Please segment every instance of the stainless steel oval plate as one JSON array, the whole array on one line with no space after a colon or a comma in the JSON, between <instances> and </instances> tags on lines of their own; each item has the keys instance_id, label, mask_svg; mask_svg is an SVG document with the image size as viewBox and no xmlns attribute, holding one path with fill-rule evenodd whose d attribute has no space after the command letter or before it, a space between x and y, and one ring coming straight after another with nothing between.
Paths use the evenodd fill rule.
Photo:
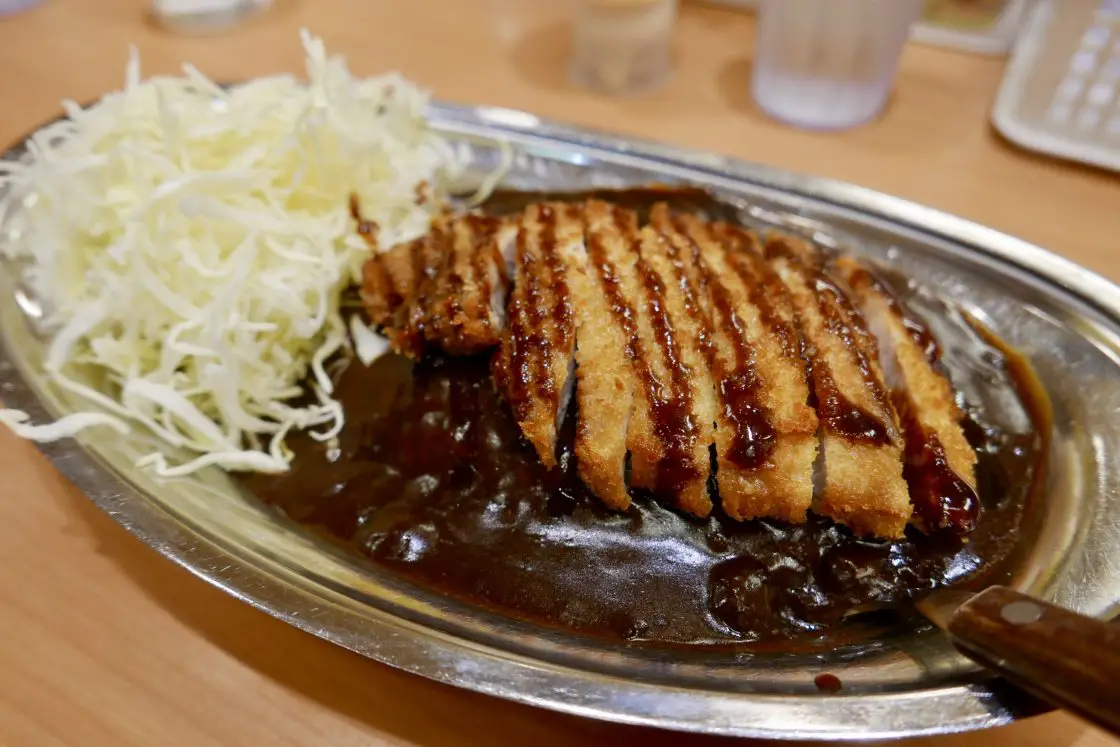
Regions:
<instances>
[{"instance_id":1,"label":"stainless steel oval plate","mask_svg":"<svg viewBox=\"0 0 1120 747\"><path fill-rule=\"evenodd\" d=\"M187 479L162 480L132 467L136 457L152 449L143 434L102 439L94 435L44 448L57 467L130 532L200 577L291 624L369 657L436 680L527 703L612 720L720 734L788 738L869 739L958 731L1002 724L1038 710L1038 705L993 682L953 652L940 633L920 626L893 632L867 644L805 654L722 653L665 655L638 645L612 646L500 618L425 591L321 543L248 496L216 469ZM1053 400L1054 425L1036 531L1012 581L1015 586L1092 615L1111 615L1120 595L1120 567L1113 556L1120 541L1120 429L1113 417L1120 404L1120 289L1037 247L950 216L849 185L775 171L733 160L587 132L507 110L435 105L433 124L462 146L476 177L490 171L513 149L506 186L550 190L616 187L656 182L696 184L744 205L746 218L875 254L954 298L1028 356ZM5 402L43 420L64 413L72 404L39 375L43 347L19 284L19 268L0 271L0 385ZM821 672L833 672L844 681L843 695L820 695L812 681Z\"/></svg>"}]
</instances>

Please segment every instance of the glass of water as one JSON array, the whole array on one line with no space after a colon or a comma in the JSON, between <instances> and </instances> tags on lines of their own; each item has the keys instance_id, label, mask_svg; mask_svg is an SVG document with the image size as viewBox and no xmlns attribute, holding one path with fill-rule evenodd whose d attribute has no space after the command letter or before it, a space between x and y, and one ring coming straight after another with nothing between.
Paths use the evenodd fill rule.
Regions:
<instances>
[{"instance_id":1,"label":"glass of water","mask_svg":"<svg viewBox=\"0 0 1120 747\"><path fill-rule=\"evenodd\" d=\"M18 12L29 8L34 5L38 4L41 0L0 0L0 17L8 15L13 15Z\"/></svg>"},{"instance_id":2,"label":"glass of water","mask_svg":"<svg viewBox=\"0 0 1120 747\"><path fill-rule=\"evenodd\" d=\"M923 10L924 0L762 0L759 10L759 24L753 78L753 95L759 106L773 117L800 127L825 130L847 128L869 121L881 111L890 93L899 61L911 27Z\"/></svg>"}]
</instances>

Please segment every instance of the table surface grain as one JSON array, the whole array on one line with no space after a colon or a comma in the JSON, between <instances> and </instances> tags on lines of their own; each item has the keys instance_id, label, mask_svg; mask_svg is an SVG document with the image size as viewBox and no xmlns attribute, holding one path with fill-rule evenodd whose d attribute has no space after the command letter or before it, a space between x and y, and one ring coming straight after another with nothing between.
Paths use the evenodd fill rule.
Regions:
<instances>
[{"instance_id":1,"label":"table surface grain","mask_svg":"<svg viewBox=\"0 0 1120 747\"><path fill-rule=\"evenodd\" d=\"M302 68L297 29L308 26L364 75L396 68L445 99L521 108L541 115L732 155L802 172L843 179L955 213L1043 245L1116 280L1115 252L1118 181L1111 175L1028 155L1002 142L987 123L1004 62L913 46L905 53L892 106L878 122L844 134L809 134L782 127L759 116L748 94L753 22L730 11L686 6L678 28L676 77L658 93L626 100L600 98L570 89L565 80L566 36L562 3L539 0L281 0L275 9L228 35L205 39L174 36L149 25L140 0L48 0L31 11L0 20L0 140L11 142L57 112L60 99L88 100L121 85L129 43L138 46L146 73L170 73L189 60L219 81ZM494 700L403 674L320 641L253 610L157 556L93 507L32 448L2 431L0 439L0 742L5 747L175 745L562 745L716 745L730 742L589 721ZM909 741L927 747L975 747L996 745L1106 747L1120 744L1067 715L1052 714L991 732Z\"/></svg>"}]
</instances>

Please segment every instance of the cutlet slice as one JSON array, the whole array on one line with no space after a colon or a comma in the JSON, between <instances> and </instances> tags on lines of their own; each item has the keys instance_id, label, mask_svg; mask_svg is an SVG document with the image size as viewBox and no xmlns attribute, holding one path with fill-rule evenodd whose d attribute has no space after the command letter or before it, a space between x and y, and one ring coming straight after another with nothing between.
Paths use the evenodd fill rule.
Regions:
<instances>
[{"instance_id":1,"label":"cutlet slice","mask_svg":"<svg viewBox=\"0 0 1120 747\"><path fill-rule=\"evenodd\" d=\"M705 293L712 324L709 366L718 400L715 434L719 493L725 513L738 520L767 517L803 523L813 495L812 475L816 451L816 417L808 404L809 392L797 334L790 322L792 314L788 301L767 291L765 263L761 261L751 235L725 225L717 226L688 215L667 215L666 211L656 209L651 217L656 228L684 255L690 255Z\"/></svg>"},{"instance_id":2,"label":"cutlet slice","mask_svg":"<svg viewBox=\"0 0 1120 747\"><path fill-rule=\"evenodd\" d=\"M580 477L603 502L615 509L626 509L630 504L625 472L628 436L634 411L633 403L638 384L631 365L636 336L636 313L623 288L618 261L625 260L630 248L623 239L613 206L591 200L582 207L585 253L585 272L573 276L571 285L574 304L578 312L576 362L578 416L575 451Z\"/></svg>"},{"instance_id":3,"label":"cutlet slice","mask_svg":"<svg viewBox=\"0 0 1120 747\"><path fill-rule=\"evenodd\" d=\"M811 390L801 336L789 290L762 256L760 242L756 234L723 222L712 224L713 231L723 244L727 263L732 272L732 292L740 301L740 309L752 306L757 315L743 313L754 332L752 337L756 367L765 386L761 399L774 432L775 440L769 462L772 468L762 477L772 498L766 516L798 523L804 521L813 500L813 475L818 453L818 417L811 404ZM741 303L745 290L747 303Z\"/></svg>"},{"instance_id":4,"label":"cutlet slice","mask_svg":"<svg viewBox=\"0 0 1120 747\"><path fill-rule=\"evenodd\" d=\"M383 329L398 352L418 358L429 345L457 356L475 353L497 346L505 321L505 303L509 283L506 259L511 255L517 228L498 219L471 214L455 218L441 217L434 220L429 234L371 257L363 266L361 298L372 323Z\"/></svg>"},{"instance_id":5,"label":"cutlet slice","mask_svg":"<svg viewBox=\"0 0 1120 747\"><path fill-rule=\"evenodd\" d=\"M684 316L679 290L669 300L670 286L675 283L673 268L661 239L653 230L639 231L636 213L594 199L586 204L588 271L597 284L597 292L604 297L609 316L605 321L621 332L622 345L606 363L591 363L630 393L631 407L626 423L624 449L630 453L630 486L649 490L690 513L705 517L712 508L707 492L711 413L699 417L695 407L693 372L684 356L689 343L667 306L671 299L678 308L677 321ZM582 389L580 395L581 421L597 432L616 426L602 413L587 407ZM597 333L593 326L581 324L578 342L581 372L586 338ZM621 451L617 442L612 442L610 473L615 474L613 462Z\"/></svg>"},{"instance_id":6,"label":"cutlet slice","mask_svg":"<svg viewBox=\"0 0 1120 747\"><path fill-rule=\"evenodd\" d=\"M411 293L393 311L389 320L381 326L393 349L400 354L417 359L422 357L427 348L425 329L428 318L428 300L436 297L437 279L450 256L451 244L445 221L433 221L430 233L410 243L407 255L397 256L384 264L386 272L400 280L393 281L395 287L403 287L404 282L411 282Z\"/></svg>"},{"instance_id":7,"label":"cutlet slice","mask_svg":"<svg viewBox=\"0 0 1120 747\"><path fill-rule=\"evenodd\" d=\"M565 412L574 364L575 318L569 283L569 256L579 254L582 241L582 226L579 220L551 204L540 203L529 206L520 218L516 240L514 288L507 308L508 320L492 368L496 383L503 392L523 433L536 450L542 462L549 467L554 467L557 433Z\"/></svg>"},{"instance_id":8,"label":"cutlet slice","mask_svg":"<svg viewBox=\"0 0 1120 747\"><path fill-rule=\"evenodd\" d=\"M806 345L820 426L821 453L818 494L814 510L850 527L856 534L892 538L901 537L912 513L907 486L902 474L902 439L896 412L891 404L878 358L877 344L839 282L826 273L816 249L792 237L771 234L766 243L766 255L789 290Z\"/></svg>"},{"instance_id":9,"label":"cutlet slice","mask_svg":"<svg viewBox=\"0 0 1120 747\"><path fill-rule=\"evenodd\" d=\"M658 497L669 498L681 509L698 516L706 516L713 508L708 492L708 479L711 472L710 448L713 442L716 413L715 394L703 349L706 332L698 313L696 299L682 265L676 261L677 249L653 228L647 226L639 233L636 269L642 291L639 302L639 330L645 358L635 362L641 380L658 381L659 386L646 390L648 413L655 434L658 461L652 485L647 485Z\"/></svg>"},{"instance_id":10,"label":"cutlet slice","mask_svg":"<svg viewBox=\"0 0 1120 747\"><path fill-rule=\"evenodd\" d=\"M438 272L443 263L446 247L440 237L429 234L408 242L397 245L384 252L375 254L368 259L363 266L361 296L366 310L373 324L386 327L393 325L402 309L411 304L425 278Z\"/></svg>"},{"instance_id":11,"label":"cutlet slice","mask_svg":"<svg viewBox=\"0 0 1120 747\"><path fill-rule=\"evenodd\" d=\"M636 213L602 201L590 200L585 207L588 228L586 240L590 266L598 273L601 292L606 296L613 322L624 335L624 356L621 374L631 376L632 406L626 434L626 446L630 456L630 486L658 491L662 458L666 450L663 437L676 442L677 448L697 435L691 412L691 402L679 399L688 396L687 390L678 392L665 356L665 350L676 351L677 345L672 329L660 303L660 280L641 258L641 244ZM705 514L710 510L710 502L692 506ZM688 475L672 476L670 481L682 483L688 482ZM687 470L689 462L676 459L676 466ZM586 419L599 418L598 412L587 412ZM666 489L673 499L678 497L672 489ZM667 473L674 469L667 464Z\"/></svg>"},{"instance_id":12,"label":"cutlet slice","mask_svg":"<svg viewBox=\"0 0 1120 747\"><path fill-rule=\"evenodd\" d=\"M880 278L853 258L844 256L836 262L837 270L846 281L871 330L880 341L880 361L903 427L905 442L903 475L909 487L914 512L911 520L921 531L930 533L947 529L961 535L973 531L979 512L975 474L976 456L961 427L963 413L957 404L951 382L937 367L939 350L935 340L922 323L909 312Z\"/></svg>"},{"instance_id":13,"label":"cutlet slice","mask_svg":"<svg viewBox=\"0 0 1120 747\"><path fill-rule=\"evenodd\" d=\"M427 343L453 355L470 355L498 346L504 321L504 304L505 296L501 242L512 244L512 236L501 234L502 220L471 214L451 220L441 229L447 243L443 264L432 283L428 295L415 300L425 306L423 335Z\"/></svg>"}]
</instances>

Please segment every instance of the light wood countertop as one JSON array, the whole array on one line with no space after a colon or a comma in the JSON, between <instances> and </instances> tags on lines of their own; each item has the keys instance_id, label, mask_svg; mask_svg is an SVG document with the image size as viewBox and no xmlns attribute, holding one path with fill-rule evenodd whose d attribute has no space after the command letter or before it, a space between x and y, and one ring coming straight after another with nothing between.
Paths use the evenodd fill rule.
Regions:
<instances>
[{"instance_id":1,"label":"light wood countertop","mask_svg":"<svg viewBox=\"0 0 1120 747\"><path fill-rule=\"evenodd\" d=\"M229 35L206 39L176 37L147 25L140 0L46 0L39 8L0 20L0 141L11 142L57 112L60 98L88 100L120 85L130 43L138 45L146 73L171 72L187 59L217 79L230 80L302 67L296 29L307 25L362 74L396 68L445 99L525 109L544 116L728 154L803 172L847 180L968 217L1056 251L1120 281L1115 255L1120 182L1113 176L1024 154L1000 141L988 126L988 112L1002 73L1002 61L913 47L906 52L893 105L880 121L845 134L807 134L766 121L751 107L748 87L752 22L732 12L688 6L678 28L678 72L666 89L637 99L602 99L566 86L563 4L537 0L280 0L282 6ZM494 700L397 672L311 637L244 605L161 558L97 511L35 451L0 428L0 745L7 747L169 745L610 745L715 745L729 742L588 721ZM1068 716L1053 714L991 732L908 742L933 747L1120 745Z\"/></svg>"}]
</instances>

